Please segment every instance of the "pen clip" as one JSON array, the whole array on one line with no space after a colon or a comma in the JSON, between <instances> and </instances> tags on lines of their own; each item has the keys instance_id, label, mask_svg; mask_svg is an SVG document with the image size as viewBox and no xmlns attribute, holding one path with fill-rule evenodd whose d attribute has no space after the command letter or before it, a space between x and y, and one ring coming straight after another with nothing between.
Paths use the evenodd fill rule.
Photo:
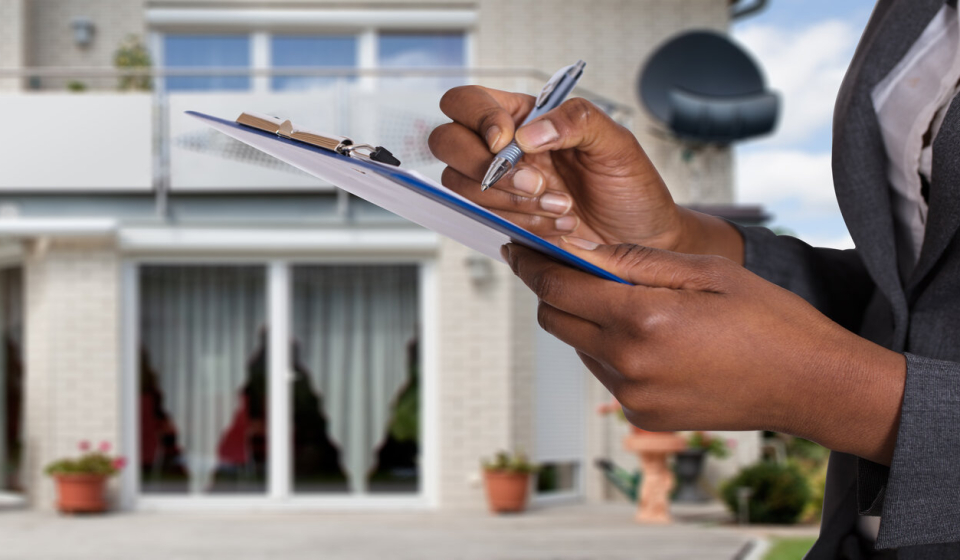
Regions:
<instances>
[{"instance_id":1,"label":"pen clip","mask_svg":"<svg viewBox=\"0 0 960 560\"><path fill-rule=\"evenodd\" d=\"M540 93L536 101L536 108L542 107L549 99L552 94L571 66L567 66L557 71L549 80Z\"/></svg>"}]
</instances>

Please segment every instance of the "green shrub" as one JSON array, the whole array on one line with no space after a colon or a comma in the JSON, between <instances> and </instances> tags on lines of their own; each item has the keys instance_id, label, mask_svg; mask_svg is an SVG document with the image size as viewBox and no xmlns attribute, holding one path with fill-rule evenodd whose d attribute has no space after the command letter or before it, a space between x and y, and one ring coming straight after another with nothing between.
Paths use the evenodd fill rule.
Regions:
<instances>
[{"instance_id":1,"label":"green shrub","mask_svg":"<svg viewBox=\"0 0 960 560\"><path fill-rule=\"evenodd\" d=\"M732 512L737 513L739 509L738 488L745 487L752 489L749 501L749 519L750 523L773 524L786 524L795 523L811 498L811 490L808 481L796 465L762 462L745 468L737 475L724 484L721 491L723 499Z\"/></svg>"}]
</instances>

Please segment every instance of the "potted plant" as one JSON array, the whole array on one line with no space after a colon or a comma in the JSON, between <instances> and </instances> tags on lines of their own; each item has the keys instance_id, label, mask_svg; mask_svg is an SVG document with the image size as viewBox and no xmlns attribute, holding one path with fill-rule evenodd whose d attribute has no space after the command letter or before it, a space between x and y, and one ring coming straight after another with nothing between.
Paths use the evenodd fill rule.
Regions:
<instances>
[{"instance_id":1,"label":"potted plant","mask_svg":"<svg viewBox=\"0 0 960 560\"><path fill-rule=\"evenodd\" d=\"M79 512L101 512L106 510L105 488L108 478L118 473L124 467L126 462L122 456L112 457L109 454L111 447L108 442L102 442L96 450L92 450L89 441L83 441L78 445L82 454L76 458L65 458L52 462L46 467L45 472L54 478L57 486L58 498L57 506L60 511L68 513Z\"/></svg>"},{"instance_id":2,"label":"potted plant","mask_svg":"<svg viewBox=\"0 0 960 560\"><path fill-rule=\"evenodd\" d=\"M510 454L504 451L497 454L494 461L483 461L484 480L489 507L493 513L520 512L526 508L528 498L531 476L539 469L536 465L529 461L523 453Z\"/></svg>"},{"instance_id":3,"label":"potted plant","mask_svg":"<svg viewBox=\"0 0 960 560\"><path fill-rule=\"evenodd\" d=\"M690 434L687 439L688 448L676 454L675 470L678 482L678 487L675 497L675 501L688 503L704 501L706 499L697 484L702 473L705 456L711 455L718 458L726 458L729 454L729 445L722 439L701 431L695 431Z\"/></svg>"}]
</instances>

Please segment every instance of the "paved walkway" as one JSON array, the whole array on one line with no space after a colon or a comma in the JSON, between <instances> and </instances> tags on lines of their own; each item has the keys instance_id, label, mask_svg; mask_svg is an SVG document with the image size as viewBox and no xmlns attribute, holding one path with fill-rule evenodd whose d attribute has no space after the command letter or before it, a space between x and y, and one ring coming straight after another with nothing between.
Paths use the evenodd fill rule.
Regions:
<instances>
[{"instance_id":1,"label":"paved walkway","mask_svg":"<svg viewBox=\"0 0 960 560\"><path fill-rule=\"evenodd\" d=\"M545 560L732 559L752 537L734 529L705 522L662 527L637 525L632 522L632 507L615 505L592 506L578 505L544 508L520 516L494 517L480 513L198 513L194 514L146 513L64 517L55 514L20 511L0 511L0 559L33 560L81 559L112 560L369 560Z\"/></svg>"}]
</instances>

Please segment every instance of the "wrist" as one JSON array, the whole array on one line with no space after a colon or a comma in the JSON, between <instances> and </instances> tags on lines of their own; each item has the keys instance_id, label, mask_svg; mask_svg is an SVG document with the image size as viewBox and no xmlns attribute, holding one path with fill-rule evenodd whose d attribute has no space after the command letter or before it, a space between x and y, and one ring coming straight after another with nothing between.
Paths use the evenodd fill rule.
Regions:
<instances>
[{"instance_id":1,"label":"wrist","mask_svg":"<svg viewBox=\"0 0 960 560\"><path fill-rule=\"evenodd\" d=\"M679 226L676 230L676 235L674 251L689 254L709 254L722 256L742 265L744 260L743 255L743 240L739 232L728 222L720 218L685 208L681 206L676 206Z\"/></svg>"},{"instance_id":2,"label":"wrist","mask_svg":"<svg viewBox=\"0 0 960 560\"><path fill-rule=\"evenodd\" d=\"M803 410L796 410L794 434L819 443L830 449L851 454L889 466L895 446L906 374L906 360L902 354L889 350L843 330L845 336L835 337L834 352L819 350L821 360L819 366L810 368L817 373L812 376L800 376L808 385L808 399L797 399Z\"/></svg>"}]
</instances>

